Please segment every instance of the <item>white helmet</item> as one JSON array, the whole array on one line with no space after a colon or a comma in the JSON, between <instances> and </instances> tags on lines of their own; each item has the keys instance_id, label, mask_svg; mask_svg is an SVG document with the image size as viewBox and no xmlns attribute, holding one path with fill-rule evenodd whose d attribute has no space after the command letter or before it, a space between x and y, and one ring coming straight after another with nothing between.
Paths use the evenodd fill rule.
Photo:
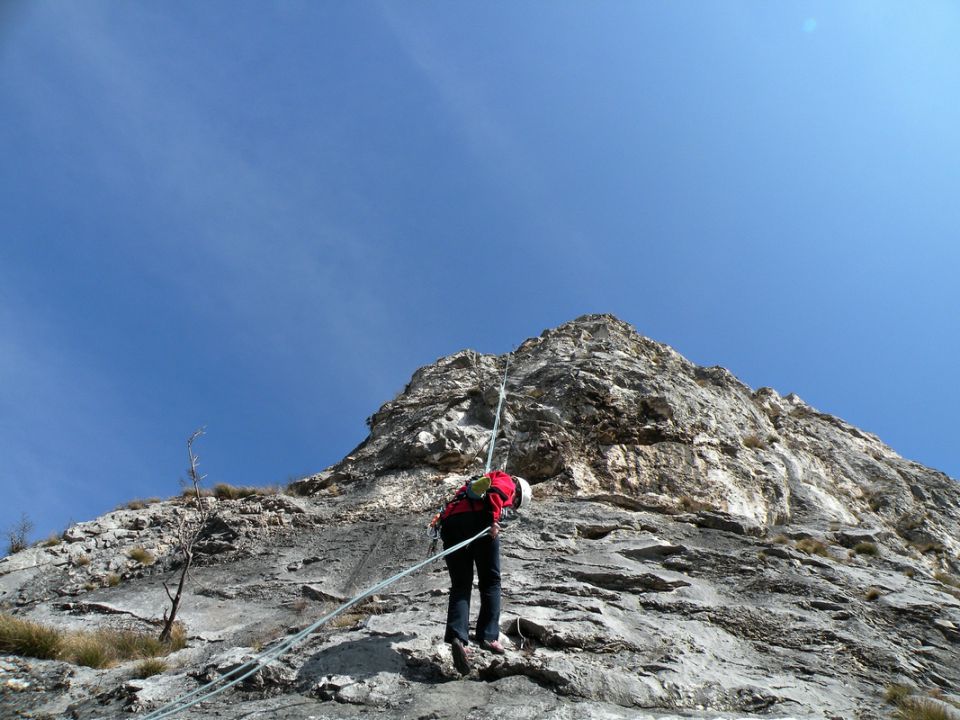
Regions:
<instances>
[{"instance_id":1,"label":"white helmet","mask_svg":"<svg viewBox=\"0 0 960 720\"><path fill-rule=\"evenodd\" d=\"M516 488L515 496L513 502L513 507L517 512L529 507L533 498L532 490L530 484L524 479L517 476L513 476Z\"/></svg>"}]
</instances>

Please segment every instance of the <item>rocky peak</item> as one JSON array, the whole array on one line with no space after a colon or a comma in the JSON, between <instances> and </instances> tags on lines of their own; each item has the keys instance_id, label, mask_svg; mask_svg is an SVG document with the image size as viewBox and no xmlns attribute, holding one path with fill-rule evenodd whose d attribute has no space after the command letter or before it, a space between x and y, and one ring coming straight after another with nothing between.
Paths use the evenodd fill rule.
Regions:
<instances>
[{"instance_id":1,"label":"rocky peak","mask_svg":"<svg viewBox=\"0 0 960 720\"><path fill-rule=\"evenodd\" d=\"M674 512L695 508L726 512L764 528L798 522L825 528L831 523L891 530L921 523L908 533L956 552L958 495L957 484L942 474L905 460L874 436L809 406L794 394L782 396L769 387L753 391L723 367L700 367L667 346L642 336L631 326L610 315L586 315L523 342L509 357L508 393L494 463L535 483L540 497L588 497L600 494L616 495ZM437 494L430 490L451 476L482 471L507 358L464 350L417 370L404 390L369 419L370 436L342 462L302 483L304 492L319 492L333 483L342 491L355 485L362 499L374 506L403 487L424 489L416 499L427 509Z\"/></svg>"}]
</instances>

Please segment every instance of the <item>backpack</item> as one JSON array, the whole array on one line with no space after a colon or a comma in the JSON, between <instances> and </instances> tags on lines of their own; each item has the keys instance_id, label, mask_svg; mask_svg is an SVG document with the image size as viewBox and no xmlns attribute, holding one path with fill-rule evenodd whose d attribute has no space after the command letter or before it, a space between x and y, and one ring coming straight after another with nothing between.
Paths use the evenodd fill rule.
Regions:
<instances>
[{"instance_id":1,"label":"backpack","mask_svg":"<svg viewBox=\"0 0 960 720\"><path fill-rule=\"evenodd\" d=\"M464 486L459 489L453 499L443 505L433 517L428 528L428 536L434 541L432 547L440 537L443 519L447 516L447 511L450 506L464 499L468 499L474 502L485 501L492 482L487 475L478 475L470 478Z\"/></svg>"}]
</instances>

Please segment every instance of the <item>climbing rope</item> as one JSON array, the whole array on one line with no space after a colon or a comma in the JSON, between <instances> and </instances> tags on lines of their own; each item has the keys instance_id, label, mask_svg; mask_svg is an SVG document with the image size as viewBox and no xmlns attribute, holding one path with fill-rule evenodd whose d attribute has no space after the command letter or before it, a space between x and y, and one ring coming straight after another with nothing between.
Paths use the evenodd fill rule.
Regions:
<instances>
[{"instance_id":1,"label":"climbing rope","mask_svg":"<svg viewBox=\"0 0 960 720\"><path fill-rule=\"evenodd\" d=\"M486 464L484 473L487 473L491 471L492 464L497 434L498 434L502 407L506 396L506 386L510 364L511 354L508 354L502 382L500 386L498 403L493 430L491 436Z\"/></svg>"},{"instance_id":2,"label":"climbing rope","mask_svg":"<svg viewBox=\"0 0 960 720\"><path fill-rule=\"evenodd\" d=\"M267 666L289 651L327 622L364 599L422 568L431 562L450 554L466 546L488 533L491 528L486 528L480 533L441 552L369 588L276 646L262 653L249 661L214 680L160 707L141 718L141 720L159 720L173 716L216 696ZM501 401L503 391L501 387Z\"/></svg>"}]
</instances>

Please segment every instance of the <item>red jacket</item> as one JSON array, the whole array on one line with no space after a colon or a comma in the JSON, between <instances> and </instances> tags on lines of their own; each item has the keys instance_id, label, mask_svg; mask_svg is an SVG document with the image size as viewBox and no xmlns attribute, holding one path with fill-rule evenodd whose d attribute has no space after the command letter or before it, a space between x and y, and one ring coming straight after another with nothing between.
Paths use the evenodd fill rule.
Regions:
<instances>
[{"instance_id":1,"label":"red jacket","mask_svg":"<svg viewBox=\"0 0 960 720\"><path fill-rule=\"evenodd\" d=\"M458 491L454 499L447 504L442 514L445 517L465 512L492 512L492 522L499 522L503 508L511 506L514 498L515 490L515 484L510 475L500 471L491 471L485 475L491 479L491 485L484 499L476 500L467 497L467 490L469 482L464 484Z\"/></svg>"}]
</instances>

